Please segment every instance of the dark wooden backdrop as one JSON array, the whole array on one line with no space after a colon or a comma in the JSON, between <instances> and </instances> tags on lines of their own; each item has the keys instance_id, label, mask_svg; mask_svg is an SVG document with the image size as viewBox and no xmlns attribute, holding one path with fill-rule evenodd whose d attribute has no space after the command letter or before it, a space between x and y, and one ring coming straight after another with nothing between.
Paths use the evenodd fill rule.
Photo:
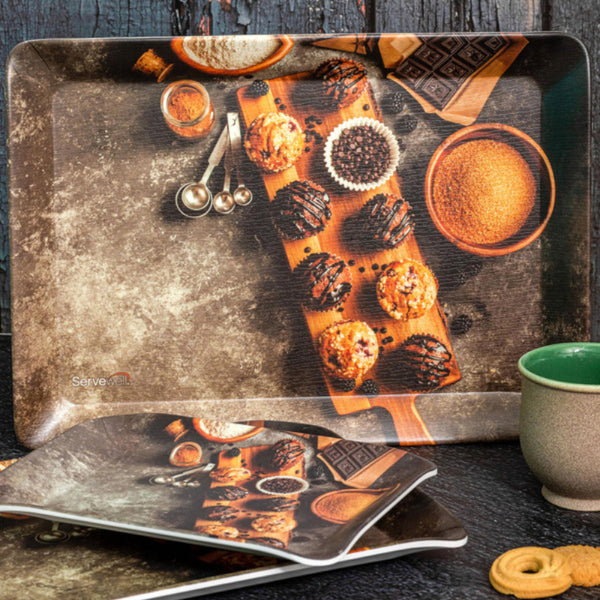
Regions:
<instances>
[{"instance_id":1,"label":"dark wooden backdrop","mask_svg":"<svg viewBox=\"0 0 600 600\"><path fill-rule=\"evenodd\" d=\"M7 161L5 139L5 88L4 65L12 47L22 40L41 38L144 36L160 36L198 34L391 32L530 31L552 30L568 32L580 38L588 48L592 65L592 116L596 115L600 106L598 59L600 55L600 2L596 0L299 0L0 0L0 54L2 98L0 102L0 261L0 332L10 333L10 294L7 213ZM600 288L600 191L597 186L600 133L593 119L593 163L595 170L592 180L592 337L600 340L600 301L597 292Z\"/></svg>"}]
</instances>

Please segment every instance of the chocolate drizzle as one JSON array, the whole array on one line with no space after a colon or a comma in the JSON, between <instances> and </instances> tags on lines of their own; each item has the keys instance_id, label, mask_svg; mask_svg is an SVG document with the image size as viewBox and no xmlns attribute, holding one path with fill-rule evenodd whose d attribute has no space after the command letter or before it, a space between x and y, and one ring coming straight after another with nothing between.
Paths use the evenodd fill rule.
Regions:
<instances>
[{"instance_id":1,"label":"chocolate drizzle","mask_svg":"<svg viewBox=\"0 0 600 600\"><path fill-rule=\"evenodd\" d=\"M313 253L303 260L295 270L295 274L304 292L304 303L309 308L317 310L328 310L338 306L345 301L351 290L351 272L343 260L327 253Z\"/></svg>"},{"instance_id":2,"label":"chocolate drizzle","mask_svg":"<svg viewBox=\"0 0 600 600\"><path fill-rule=\"evenodd\" d=\"M284 238L292 240L297 240L309 237L323 230L332 215L329 207L330 199L326 191L320 186L309 181L293 181L277 191L271 206L271 214L275 225Z\"/></svg>"},{"instance_id":3,"label":"chocolate drizzle","mask_svg":"<svg viewBox=\"0 0 600 600\"><path fill-rule=\"evenodd\" d=\"M364 90L367 80L367 73L365 68L359 63L345 59L331 59L321 64L315 71L315 77L323 80L325 88L325 94L336 106L341 107L349 106L352 102L360 96Z\"/></svg>"},{"instance_id":4,"label":"chocolate drizzle","mask_svg":"<svg viewBox=\"0 0 600 600\"><path fill-rule=\"evenodd\" d=\"M444 344L431 335L416 334L405 340L397 351L398 363L397 362L398 374L402 383L407 389L415 391L428 391L438 388L446 377L451 373L447 365L452 356Z\"/></svg>"},{"instance_id":5,"label":"chocolate drizzle","mask_svg":"<svg viewBox=\"0 0 600 600\"><path fill-rule=\"evenodd\" d=\"M377 194L366 203L363 209L363 214L365 218L365 229L370 241L376 245L385 248L393 248L402 243L413 230L414 226L412 215L412 209L409 203L402 198L391 194Z\"/></svg>"}]
</instances>

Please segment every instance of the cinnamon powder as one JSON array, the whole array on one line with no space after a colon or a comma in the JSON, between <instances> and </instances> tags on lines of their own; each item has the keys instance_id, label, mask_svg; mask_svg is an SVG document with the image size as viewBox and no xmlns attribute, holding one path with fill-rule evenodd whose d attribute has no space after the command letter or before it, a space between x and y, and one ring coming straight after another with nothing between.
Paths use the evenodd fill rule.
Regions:
<instances>
[{"instance_id":1,"label":"cinnamon powder","mask_svg":"<svg viewBox=\"0 0 600 600\"><path fill-rule=\"evenodd\" d=\"M175 119L181 122L190 122L200 117L205 109L205 104L203 96L199 91L189 88L183 88L171 96L169 100L168 107L169 114Z\"/></svg>"},{"instance_id":2,"label":"cinnamon powder","mask_svg":"<svg viewBox=\"0 0 600 600\"><path fill-rule=\"evenodd\" d=\"M437 214L445 228L454 236L468 243L488 245L498 243L515 235L525 223L534 206L536 194L536 182L528 164L519 152L508 144L489 139L476 139L464 143L451 150L438 166L433 183L433 200Z\"/></svg>"}]
</instances>

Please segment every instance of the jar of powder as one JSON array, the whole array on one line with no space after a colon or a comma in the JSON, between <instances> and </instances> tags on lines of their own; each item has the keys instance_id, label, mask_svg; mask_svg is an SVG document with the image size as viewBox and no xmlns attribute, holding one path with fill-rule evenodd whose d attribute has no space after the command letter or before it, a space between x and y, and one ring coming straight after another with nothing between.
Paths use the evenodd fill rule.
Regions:
<instances>
[{"instance_id":1,"label":"jar of powder","mask_svg":"<svg viewBox=\"0 0 600 600\"><path fill-rule=\"evenodd\" d=\"M179 80L168 85L164 90L161 97L161 109L166 123L177 135L190 139L201 138L209 133L215 123L215 112L208 93L204 86L194 80Z\"/></svg>"}]
</instances>

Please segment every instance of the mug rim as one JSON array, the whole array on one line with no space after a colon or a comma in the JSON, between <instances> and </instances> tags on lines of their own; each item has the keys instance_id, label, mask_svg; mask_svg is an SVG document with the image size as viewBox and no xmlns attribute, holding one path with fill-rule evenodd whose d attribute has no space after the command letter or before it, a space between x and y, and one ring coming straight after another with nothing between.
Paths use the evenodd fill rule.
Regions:
<instances>
[{"instance_id":1,"label":"mug rim","mask_svg":"<svg viewBox=\"0 0 600 600\"><path fill-rule=\"evenodd\" d=\"M534 382L551 388L574 392L595 393L600 394L600 384L571 383L538 375L529 370L524 364L526 360L537 354L541 354L549 349L584 348L593 348L597 349L600 355L600 343L594 342L567 342L547 345L536 348L526 353L519 358L518 363L518 368L522 376Z\"/></svg>"}]
</instances>

